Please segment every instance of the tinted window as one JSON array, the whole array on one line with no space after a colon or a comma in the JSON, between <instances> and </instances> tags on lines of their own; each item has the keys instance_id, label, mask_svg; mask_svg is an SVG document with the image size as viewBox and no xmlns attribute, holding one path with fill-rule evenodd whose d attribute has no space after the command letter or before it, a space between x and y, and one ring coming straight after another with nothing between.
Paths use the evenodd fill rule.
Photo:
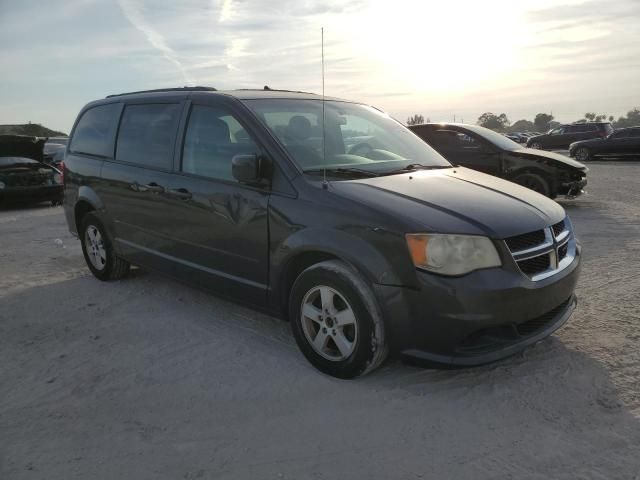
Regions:
<instances>
[{"instance_id":1,"label":"tinted window","mask_svg":"<svg viewBox=\"0 0 640 480\"><path fill-rule=\"evenodd\" d=\"M225 109L196 105L191 109L184 141L182 161L182 172L189 173L218 179L233 180L231 162L233 156L240 154L259 154L259 149L246 131L234 116Z\"/></svg>"},{"instance_id":2,"label":"tinted window","mask_svg":"<svg viewBox=\"0 0 640 480\"><path fill-rule=\"evenodd\" d=\"M111 156L112 152L110 148L117 121L117 116L120 106L117 104L109 104L95 107L84 112L77 125L71 143L70 150L77 153L82 153L103 156Z\"/></svg>"},{"instance_id":3,"label":"tinted window","mask_svg":"<svg viewBox=\"0 0 640 480\"><path fill-rule=\"evenodd\" d=\"M476 150L481 147L480 143L472 136L458 131L442 129L434 132L431 138L433 138L433 144L444 150L450 151L463 151Z\"/></svg>"},{"instance_id":4,"label":"tinted window","mask_svg":"<svg viewBox=\"0 0 640 480\"><path fill-rule=\"evenodd\" d=\"M181 108L179 104L148 104L144 105L126 105L122 118L118 135L116 154L116 160L128 162L150 167L166 169L170 168L173 155L173 146Z\"/></svg>"},{"instance_id":5,"label":"tinted window","mask_svg":"<svg viewBox=\"0 0 640 480\"><path fill-rule=\"evenodd\" d=\"M640 137L640 129L632 129L631 132L630 137L636 138Z\"/></svg>"}]
</instances>

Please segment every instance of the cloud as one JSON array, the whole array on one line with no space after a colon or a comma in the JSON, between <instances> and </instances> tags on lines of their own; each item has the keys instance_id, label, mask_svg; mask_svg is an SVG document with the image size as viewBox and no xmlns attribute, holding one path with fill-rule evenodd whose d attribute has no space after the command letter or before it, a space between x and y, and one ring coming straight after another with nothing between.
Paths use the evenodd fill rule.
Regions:
<instances>
[{"instance_id":1,"label":"cloud","mask_svg":"<svg viewBox=\"0 0 640 480\"><path fill-rule=\"evenodd\" d=\"M128 21L137 29L144 34L148 42L161 53L164 58L175 65L181 74L185 84L193 84L193 81L182 63L172 48L168 46L163 36L150 25L148 24L143 15L141 5L135 0L118 0L118 3Z\"/></svg>"}]
</instances>

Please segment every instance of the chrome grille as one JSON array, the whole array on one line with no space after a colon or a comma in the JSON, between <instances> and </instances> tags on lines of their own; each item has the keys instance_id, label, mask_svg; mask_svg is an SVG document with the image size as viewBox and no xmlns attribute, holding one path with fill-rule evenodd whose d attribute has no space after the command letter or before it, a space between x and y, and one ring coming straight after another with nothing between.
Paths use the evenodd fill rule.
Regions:
<instances>
[{"instance_id":1,"label":"chrome grille","mask_svg":"<svg viewBox=\"0 0 640 480\"><path fill-rule=\"evenodd\" d=\"M521 272L533 281L542 280L566 268L575 258L575 242L570 227L570 223L566 219L544 229L508 238L504 240L516 263Z\"/></svg>"},{"instance_id":2,"label":"chrome grille","mask_svg":"<svg viewBox=\"0 0 640 480\"><path fill-rule=\"evenodd\" d=\"M550 254L544 254L538 256L523 260L518 263L520 270L527 275L531 275L542 272L550 268Z\"/></svg>"},{"instance_id":3,"label":"chrome grille","mask_svg":"<svg viewBox=\"0 0 640 480\"><path fill-rule=\"evenodd\" d=\"M544 242L545 236L543 229L542 230L532 232L512 237L505 239L507 245L511 251L518 251L527 249L537 245Z\"/></svg>"},{"instance_id":4,"label":"chrome grille","mask_svg":"<svg viewBox=\"0 0 640 480\"><path fill-rule=\"evenodd\" d=\"M559 236L565 229L565 223L563 219L562 221L555 224L552 227L553 232L555 236Z\"/></svg>"}]
</instances>

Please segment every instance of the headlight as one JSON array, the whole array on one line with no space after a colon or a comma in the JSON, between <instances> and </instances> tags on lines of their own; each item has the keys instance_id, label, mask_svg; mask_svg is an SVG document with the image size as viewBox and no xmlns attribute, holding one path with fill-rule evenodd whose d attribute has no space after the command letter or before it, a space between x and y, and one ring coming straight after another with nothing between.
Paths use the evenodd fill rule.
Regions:
<instances>
[{"instance_id":1,"label":"headlight","mask_svg":"<svg viewBox=\"0 0 640 480\"><path fill-rule=\"evenodd\" d=\"M54 183L58 184L62 184L63 182L63 180L61 174L57 173L56 172L53 176Z\"/></svg>"},{"instance_id":2,"label":"headlight","mask_svg":"<svg viewBox=\"0 0 640 480\"><path fill-rule=\"evenodd\" d=\"M4 189L5 187L5 183L1 181L0 182L0 189Z\"/></svg>"},{"instance_id":3,"label":"headlight","mask_svg":"<svg viewBox=\"0 0 640 480\"><path fill-rule=\"evenodd\" d=\"M481 236L438 234L406 234L406 240L413 262L416 267L444 275L462 275L483 268L497 267L501 266L501 260L493 243L489 238Z\"/></svg>"}]
</instances>

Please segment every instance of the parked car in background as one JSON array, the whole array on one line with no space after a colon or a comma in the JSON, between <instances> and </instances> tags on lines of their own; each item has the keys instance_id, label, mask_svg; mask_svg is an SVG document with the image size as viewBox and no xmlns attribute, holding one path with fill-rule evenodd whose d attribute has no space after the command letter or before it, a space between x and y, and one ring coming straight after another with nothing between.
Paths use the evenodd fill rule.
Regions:
<instances>
[{"instance_id":1,"label":"parked car in background","mask_svg":"<svg viewBox=\"0 0 640 480\"><path fill-rule=\"evenodd\" d=\"M522 143L526 141L521 133L515 132L511 132L513 133L505 133L502 135L517 143Z\"/></svg>"},{"instance_id":2,"label":"parked car in background","mask_svg":"<svg viewBox=\"0 0 640 480\"><path fill-rule=\"evenodd\" d=\"M58 169L43 162L44 157L43 150L44 140L35 137L12 135L0 135L0 202L9 200L38 202L43 201L50 201L54 204L61 204L63 196L63 185L62 172Z\"/></svg>"},{"instance_id":3,"label":"parked car in background","mask_svg":"<svg viewBox=\"0 0 640 480\"><path fill-rule=\"evenodd\" d=\"M515 353L551 334L566 322L577 304L574 292L579 273L580 247L564 209L548 198L504 180L462 167L455 167L398 122L373 107L299 92L245 90L221 92L201 87L116 95L86 105L77 117L65 159L65 213L70 230L79 236L89 270L102 281L124 277L131 263L162 272L289 319L298 346L307 359L321 371L344 379L358 376L378 367L389 351L445 365L471 365L490 362Z\"/></svg>"},{"instance_id":4,"label":"parked car in background","mask_svg":"<svg viewBox=\"0 0 640 480\"><path fill-rule=\"evenodd\" d=\"M609 135L614 129L609 122L588 122L586 123L578 123L562 125L556 127L550 130L545 134L535 136L528 139L526 144L528 148L539 149L567 149L572 142L594 138L603 138Z\"/></svg>"},{"instance_id":5,"label":"parked car in background","mask_svg":"<svg viewBox=\"0 0 640 480\"><path fill-rule=\"evenodd\" d=\"M614 131L607 137L580 141L572 143L569 148L569 155L580 161L587 161L595 157L640 157L640 126L618 129Z\"/></svg>"},{"instance_id":6,"label":"parked car in background","mask_svg":"<svg viewBox=\"0 0 640 480\"><path fill-rule=\"evenodd\" d=\"M493 175L519 184L551 198L561 195L572 197L580 195L587 183L586 175L588 170L584 165L560 154L527 148L491 130L475 125L432 123L410 126L410 129L452 163Z\"/></svg>"}]
</instances>

